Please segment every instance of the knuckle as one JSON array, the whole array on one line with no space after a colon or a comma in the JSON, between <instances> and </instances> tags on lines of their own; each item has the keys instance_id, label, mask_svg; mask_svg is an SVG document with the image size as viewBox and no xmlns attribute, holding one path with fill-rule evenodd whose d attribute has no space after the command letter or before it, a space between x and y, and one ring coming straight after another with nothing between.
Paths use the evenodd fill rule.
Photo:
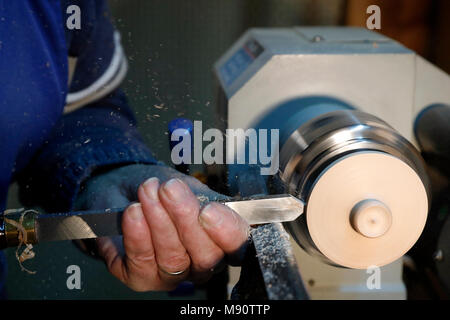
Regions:
<instances>
[{"instance_id":1,"label":"knuckle","mask_svg":"<svg viewBox=\"0 0 450 320\"><path fill-rule=\"evenodd\" d=\"M160 267L169 272L176 272L187 269L189 267L190 263L190 259L189 255L185 252L184 253L178 254L173 255L164 260L160 262Z\"/></svg>"},{"instance_id":2,"label":"knuckle","mask_svg":"<svg viewBox=\"0 0 450 320\"><path fill-rule=\"evenodd\" d=\"M127 253L128 258L135 264L138 265L147 264L151 264L155 262L156 261L155 254L154 252L148 252L144 253L140 253L138 254L132 253Z\"/></svg>"},{"instance_id":3,"label":"knuckle","mask_svg":"<svg viewBox=\"0 0 450 320\"><path fill-rule=\"evenodd\" d=\"M189 201L186 201L186 202L175 204L173 208L172 213L176 215L179 219L185 219L193 216L197 214L199 210L199 206L198 203L193 202Z\"/></svg>"}]
</instances>

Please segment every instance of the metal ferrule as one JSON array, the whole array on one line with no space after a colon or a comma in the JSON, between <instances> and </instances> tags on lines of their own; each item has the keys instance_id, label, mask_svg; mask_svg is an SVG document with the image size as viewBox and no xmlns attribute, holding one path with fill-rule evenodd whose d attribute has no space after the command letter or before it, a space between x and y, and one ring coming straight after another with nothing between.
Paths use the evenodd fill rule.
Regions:
<instances>
[{"instance_id":1,"label":"metal ferrule","mask_svg":"<svg viewBox=\"0 0 450 320\"><path fill-rule=\"evenodd\" d=\"M313 186L317 178L330 164L338 159L351 153L365 150L383 152L395 156L409 165L420 177L427 191L430 190L422 158L413 145L386 123L375 116L356 110L341 110L324 114L302 125L290 135L289 139L283 145L280 152L280 176L286 187L288 192L307 201ZM307 215L302 215L298 220L285 224L291 234L301 246L311 253L319 253L307 231L306 220Z\"/></svg>"},{"instance_id":2,"label":"metal ferrule","mask_svg":"<svg viewBox=\"0 0 450 320\"><path fill-rule=\"evenodd\" d=\"M17 246L20 244L19 236L20 232L15 226L5 221L6 218L15 221L20 224L21 214L11 214L7 215L0 215L0 249ZM36 234L35 229L35 213L28 213L24 215L23 220L21 224L24 228L27 235L27 244L33 244L37 242Z\"/></svg>"}]
</instances>

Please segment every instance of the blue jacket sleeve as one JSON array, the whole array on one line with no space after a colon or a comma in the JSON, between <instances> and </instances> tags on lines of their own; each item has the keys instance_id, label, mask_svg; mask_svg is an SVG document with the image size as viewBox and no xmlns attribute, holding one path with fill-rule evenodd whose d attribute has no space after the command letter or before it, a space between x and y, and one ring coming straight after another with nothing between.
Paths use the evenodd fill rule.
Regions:
<instances>
[{"instance_id":1,"label":"blue jacket sleeve","mask_svg":"<svg viewBox=\"0 0 450 320\"><path fill-rule=\"evenodd\" d=\"M156 163L149 150L142 141L137 131L135 119L124 94L119 88L102 98L99 97L83 107L62 116L53 128L50 136L25 169L18 176L21 201L26 205L39 205L50 212L70 210L81 185L97 169L112 166L119 166L134 163ZM61 8L65 16L67 5L76 4L81 8L81 29L70 30L65 27L68 56L75 58L77 61L68 93L77 93L84 92L105 76L112 67L120 45L115 37L116 32L112 24L106 0L63 0ZM122 53L122 59L126 59Z\"/></svg>"},{"instance_id":2,"label":"blue jacket sleeve","mask_svg":"<svg viewBox=\"0 0 450 320\"><path fill-rule=\"evenodd\" d=\"M117 90L109 96L93 104L63 116L55 127L50 137L19 178L22 202L27 205L40 205L50 212L71 209L82 182L90 176L94 170L107 166L117 166L135 163L155 164L156 160L143 142L137 131L135 120L122 91Z\"/></svg>"},{"instance_id":3,"label":"blue jacket sleeve","mask_svg":"<svg viewBox=\"0 0 450 320\"><path fill-rule=\"evenodd\" d=\"M63 210L70 210L82 183L86 179L97 169L107 166L118 166L135 163L155 164L157 162L138 134L135 120L122 91L117 90L109 96L93 104L63 116L55 127L50 137L19 178L21 200L26 205L39 205L51 212Z\"/></svg>"}]
</instances>

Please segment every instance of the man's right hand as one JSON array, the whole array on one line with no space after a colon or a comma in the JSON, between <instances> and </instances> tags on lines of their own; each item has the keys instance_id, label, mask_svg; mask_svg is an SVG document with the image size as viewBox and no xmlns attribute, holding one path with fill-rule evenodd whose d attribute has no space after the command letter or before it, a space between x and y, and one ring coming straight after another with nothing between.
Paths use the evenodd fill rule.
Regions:
<instances>
[{"instance_id":1,"label":"man's right hand","mask_svg":"<svg viewBox=\"0 0 450 320\"><path fill-rule=\"evenodd\" d=\"M104 257L110 272L128 286L137 291L162 290L173 290L179 282L186 279L201 282L208 280L213 273L214 269L227 254L232 254L239 250L247 242L249 226L241 217L224 205L217 203L210 203L201 209L199 202L188 186L179 179L173 179L160 185L158 178L151 178L141 185L138 192L139 202L128 207L123 216L122 224L125 255L121 255L111 239L106 238L98 240L99 252Z\"/></svg>"},{"instance_id":2,"label":"man's right hand","mask_svg":"<svg viewBox=\"0 0 450 320\"><path fill-rule=\"evenodd\" d=\"M195 282L204 282L212 276L214 269L226 257L231 255L236 264L243 257L249 234L249 226L239 215L224 205L217 202L211 202L202 208L196 196L213 200L225 199L226 197L213 191L194 178L182 174L171 168L153 165L129 165L94 177L87 181L76 205L76 210L86 210L128 206L122 218L123 237L97 239L98 252L104 259L110 272L128 286L136 291L167 290L174 289L179 282L188 279ZM130 206L129 202L138 201ZM161 183L159 179L167 182Z\"/></svg>"}]
</instances>

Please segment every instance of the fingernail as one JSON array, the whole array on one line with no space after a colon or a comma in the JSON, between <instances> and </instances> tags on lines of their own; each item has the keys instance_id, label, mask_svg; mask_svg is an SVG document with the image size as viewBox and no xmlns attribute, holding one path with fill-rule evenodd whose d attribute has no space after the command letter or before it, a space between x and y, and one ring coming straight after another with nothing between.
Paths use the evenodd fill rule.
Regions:
<instances>
[{"instance_id":1,"label":"fingernail","mask_svg":"<svg viewBox=\"0 0 450 320\"><path fill-rule=\"evenodd\" d=\"M215 206L211 204L207 204L202 210L199 216L200 222L207 227L215 227L219 226L222 222L223 218L223 216Z\"/></svg>"},{"instance_id":2,"label":"fingernail","mask_svg":"<svg viewBox=\"0 0 450 320\"><path fill-rule=\"evenodd\" d=\"M135 203L131 205L128 210L128 214L131 219L135 221L139 221L143 219L144 216L143 215L140 203Z\"/></svg>"},{"instance_id":3,"label":"fingernail","mask_svg":"<svg viewBox=\"0 0 450 320\"><path fill-rule=\"evenodd\" d=\"M164 184L163 188L170 200L177 202L181 201L188 194L187 190L187 186L179 179L175 178L170 180L166 183Z\"/></svg>"},{"instance_id":4,"label":"fingernail","mask_svg":"<svg viewBox=\"0 0 450 320\"><path fill-rule=\"evenodd\" d=\"M158 195L159 179L155 177L153 177L145 181L143 185L144 191L148 198L149 198L152 200L159 200Z\"/></svg>"}]
</instances>

